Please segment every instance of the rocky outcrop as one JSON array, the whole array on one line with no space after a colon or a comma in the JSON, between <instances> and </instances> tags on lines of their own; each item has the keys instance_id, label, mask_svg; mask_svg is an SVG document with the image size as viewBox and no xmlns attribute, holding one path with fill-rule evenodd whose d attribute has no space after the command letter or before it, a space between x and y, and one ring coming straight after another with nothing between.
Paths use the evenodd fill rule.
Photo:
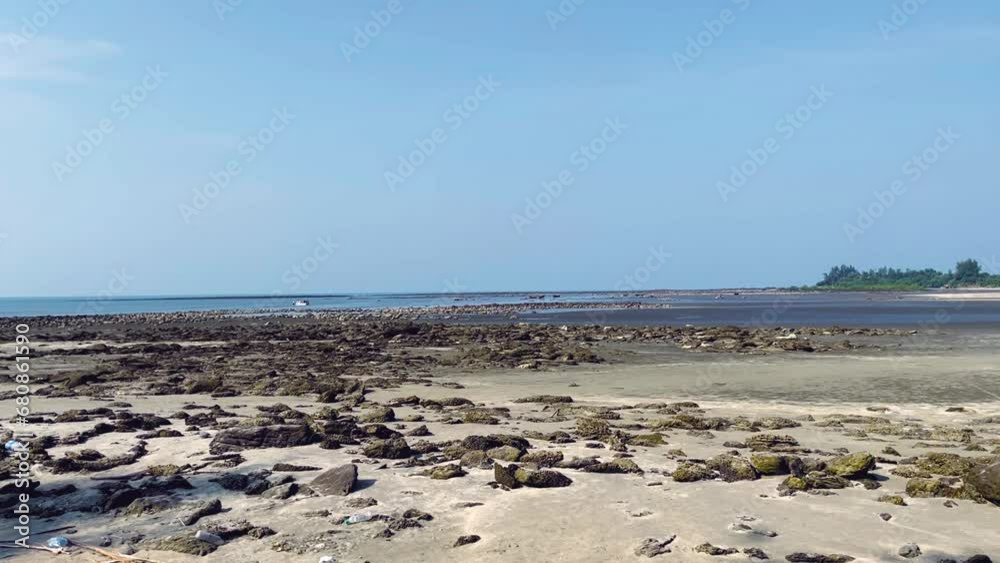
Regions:
<instances>
[{"instance_id":1,"label":"rocky outcrop","mask_svg":"<svg viewBox=\"0 0 1000 563\"><path fill-rule=\"evenodd\" d=\"M278 425L251 427L235 427L222 430L211 441L209 449L212 454L219 454L261 448L284 448L307 445L317 442L321 439L308 425Z\"/></svg>"}]
</instances>

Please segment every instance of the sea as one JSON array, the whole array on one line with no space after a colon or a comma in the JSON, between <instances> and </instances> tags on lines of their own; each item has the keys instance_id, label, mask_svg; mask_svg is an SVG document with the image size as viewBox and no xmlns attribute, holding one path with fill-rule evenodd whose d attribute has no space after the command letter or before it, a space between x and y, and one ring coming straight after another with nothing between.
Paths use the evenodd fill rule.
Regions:
<instances>
[{"instance_id":1,"label":"sea","mask_svg":"<svg viewBox=\"0 0 1000 563\"><path fill-rule=\"evenodd\" d=\"M725 290L676 293L654 293L632 294L597 292L527 293L461 293L360 294L281 296L171 296L92 298L0 298L0 317L17 317L211 311L228 311L237 314L268 314L292 311L301 313L357 309L366 310L457 305L526 304L527 308L516 316L517 321L574 324L662 325L809 326L906 327L929 329L948 326L1000 327L1000 300L945 300L932 298L926 294L898 294L853 292L835 293L744 292ZM530 308L537 303L594 304L594 308ZM656 308L636 309L623 307L630 302L657 304ZM307 307L294 307L294 302L301 299L309 301ZM493 321L510 322L510 317L504 316Z\"/></svg>"}]
</instances>

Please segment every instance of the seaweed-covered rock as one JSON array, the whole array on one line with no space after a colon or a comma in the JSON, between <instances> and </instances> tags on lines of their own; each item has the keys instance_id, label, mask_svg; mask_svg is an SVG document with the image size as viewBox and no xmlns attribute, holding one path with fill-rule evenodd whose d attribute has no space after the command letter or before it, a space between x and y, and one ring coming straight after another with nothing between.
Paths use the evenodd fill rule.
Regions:
<instances>
[{"instance_id":1,"label":"seaweed-covered rock","mask_svg":"<svg viewBox=\"0 0 1000 563\"><path fill-rule=\"evenodd\" d=\"M506 467L499 463L495 463L494 466L494 480L499 484L510 489L520 488L521 484L516 478L516 472L519 468L516 464L511 464Z\"/></svg>"},{"instance_id":2,"label":"seaweed-covered rock","mask_svg":"<svg viewBox=\"0 0 1000 563\"><path fill-rule=\"evenodd\" d=\"M755 480L759 478L758 472L749 461L743 458L727 454L721 454L707 460L706 464L708 468L718 472L722 479L727 482L731 482L747 480Z\"/></svg>"},{"instance_id":3,"label":"seaweed-covered rock","mask_svg":"<svg viewBox=\"0 0 1000 563\"><path fill-rule=\"evenodd\" d=\"M703 553L712 556L721 556L734 554L739 552L739 550L735 548L724 548L718 547L706 542L695 547L694 552Z\"/></svg>"},{"instance_id":4,"label":"seaweed-covered rock","mask_svg":"<svg viewBox=\"0 0 1000 563\"><path fill-rule=\"evenodd\" d=\"M876 501L891 504L899 506L908 506L902 496L896 495L883 495L878 497Z\"/></svg>"},{"instance_id":5,"label":"seaweed-covered rock","mask_svg":"<svg viewBox=\"0 0 1000 563\"><path fill-rule=\"evenodd\" d=\"M749 448L755 451L774 450L781 450L800 445L796 439L788 435L781 435L762 433L750 436L746 439L746 443Z\"/></svg>"},{"instance_id":6,"label":"seaweed-covered rock","mask_svg":"<svg viewBox=\"0 0 1000 563\"><path fill-rule=\"evenodd\" d=\"M651 434L628 436L627 443L634 446L655 447L664 445L666 442L661 434L655 433Z\"/></svg>"},{"instance_id":7,"label":"seaweed-covered rock","mask_svg":"<svg viewBox=\"0 0 1000 563\"><path fill-rule=\"evenodd\" d=\"M515 471L515 478L517 482L527 487L538 488L551 488L566 487L572 484L573 481L568 477L556 471L548 470L531 471L523 468L520 468Z\"/></svg>"},{"instance_id":8,"label":"seaweed-covered rock","mask_svg":"<svg viewBox=\"0 0 1000 563\"><path fill-rule=\"evenodd\" d=\"M703 466L690 463L686 463L679 466L671 475L672 479L676 482L692 482L710 479L714 479L716 476L715 472Z\"/></svg>"},{"instance_id":9,"label":"seaweed-covered rock","mask_svg":"<svg viewBox=\"0 0 1000 563\"><path fill-rule=\"evenodd\" d=\"M643 470L631 459L623 458L617 458L607 462L600 462L583 467L582 471L590 473L602 473L623 474L627 473L638 474L642 474Z\"/></svg>"},{"instance_id":10,"label":"seaweed-covered rock","mask_svg":"<svg viewBox=\"0 0 1000 563\"><path fill-rule=\"evenodd\" d=\"M909 496L916 498L933 498L938 497L942 498L963 499L968 499L972 497L966 487L962 486L955 487L941 480L937 479L914 478L909 480L906 485L906 491Z\"/></svg>"},{"instance_id":11,"label":"seaweed-covered rock","mask_svg":"<svg viewBox=\"0 0 1000 563\"><path fill-rule=\"evenodd\" d=\"M607 438L610 434L610 427L606 421L595 418L579 418L576 423L576 431L579 436L584 439L598 439Z\"/></svg>"},{"instance_id":12,"label":"seaweed-covered rock","mask_svg":"<svg viewBox=\"0 0 1000 563\"><path fill-rule=\"evenodd\" d=\"M424 474L432 479L443 480L464 476L466 473L460 464L454 463L456 464L448 464L432 468L425 471Z\"/></svg>"},{"instance_id":13,"label":"seaweed-covered rock","mask_svg":"<svg viewBox=\"0 0 1000 563\"><path fill-rule=\"evenodd\" d=\"M505 446L490 449L486 453L490 458L510 462L518 461L524 452L512 446Z\"/></svg>"},{"instance_id":14,"label":"seaweed-covered rock","mask_svg":"<svg viewBox=\"0 0 1000 563\"><path fill-rule=\"evenodd\" d=\"M841 477L855 479L863 477L871 470L875 468L876 462L875 457L866 452L858 452L833 459L827 461L827 471L832 474Z\"/></svg>"},{"instance_id":15,"label":"seaweed-covered rock","mask_svg":"<svg viewBox=\"0 0 1000 563\"><path fill-rule=\"evenodd\" d=\"M517 399L516 398L515 403L530 403L553 404L573 403L573 398L569 396L547 395L534 395Z\"/></svg>"},{"instance_id":16,"label":"seaweed-covered rock","mask_svg":"<svg viewBox=\"0 0 1000 563\"><path fill-rule=\"evenodd\" d=\"M527 453L520 457L519 461L523 463L533 463L540 467L552 467L563 460L564 456L561 451L543 450Z\"/></svg>"},{"instance_id":17,"label":"seaweed-covered rock","mask_svg":"<svg viewBox=\"0 0 1000 563\"><path fill-rule=\"evenodd\" d=\"M932 452L925 455L918 459L915 465L920 469L935 475L952 476L963 476L978 464L976 458L971 458L963 457L957 454Z\"/></svg>"},{"instance_id":18,"label":"seaweed-covered rock","mask_svg":"<svg viewBox=\"0 0 1000 563\"><path fill-rule=\"evenodd\" d=\"M761 475L781 475L790 473L788 457L770 453L753 453L750 457L750 463L757 472Z\"/></svg>"}]
</instances>

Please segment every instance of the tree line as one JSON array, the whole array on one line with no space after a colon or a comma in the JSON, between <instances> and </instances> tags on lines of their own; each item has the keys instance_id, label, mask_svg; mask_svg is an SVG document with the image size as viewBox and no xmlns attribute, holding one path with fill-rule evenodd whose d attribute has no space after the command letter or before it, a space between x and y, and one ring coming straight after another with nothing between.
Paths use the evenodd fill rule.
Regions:
<instances>
[{"instance_id":1,"label":"tree line","mask_svg":"<svg viewBox=\"0 0 1000 563\"><path fill-rule=\"evenodd\" d=\"M973 259L958 261L953 271L943 272L929 268L917 270L884 267L862 271L850 265L840 265L832 267L815 286L816 289L844 289L848 290L869 289L911 290L956 287L1000 287L1000 275L992 275L983 271L978 261Z\"/></svg>"}]
</instances>

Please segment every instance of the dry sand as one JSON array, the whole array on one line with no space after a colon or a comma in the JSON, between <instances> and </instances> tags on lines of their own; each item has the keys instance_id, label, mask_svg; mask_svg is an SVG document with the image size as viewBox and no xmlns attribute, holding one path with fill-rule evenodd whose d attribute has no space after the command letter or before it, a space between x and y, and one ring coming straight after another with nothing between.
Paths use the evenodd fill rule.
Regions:
<instances>
[{"instance_id":1,"label":"dry sand","mask_svg":"<svg viewBox=\"0 0 1000 563\"><path fill-rule=\"evenodd\" d=\"M909 506L899 507L874 501L880 494L901 494L907 481L878 468L882 489L873 492L858 486L830 496L777 496L778 477L734 483L715 481L676 484L669 475L679 464L664 451L679 447L691 458L707 458L723 451L722 442L747 438L748 432L716 431L712 439L675 430L665 432L668 446L629 448L644 475L609 475L560 470L575 481L569 488L501 490L489 487L494 471L473 468L465 478L437 481L418 475L424 468L378 468L382 462L364 458L355 447L327 451L315 445L285 449L246 450L240 472L269 468L278 461L327 468L360 461L359 490L346 497L297 497L279 501L224 490L207 480L214 474L191 475L192 498L219 497L229 513L205 519L239 516L279 532L263 540L239 539L204 558L154 550L137 554L158 561L261 561L314 562L326 554L338 561L407 562L430 561L639 561L633 550L643 539L677 535L671 552L654 559L668 561L748 560L743 554L715 558L692 551L703 542L729 547L760 547L776 561L795 551L850 554L860 561L901 561L896 549L911 541L921 545L924 561L1000 553L1000 508L963 500L948 509L941 498L905 499ZM573 422L545 423L520 419L550 415L537 404L513 404L515 398L542 393L572 395L579 405L626 405L641 402L697 400L710 416L747 416L820 417L833 413L871 415L867 407L881 404L894 422L917 418L925 425L964 425L975 419L1000 414L996 355L982 351L973 354L820 357L702 358L684 363L623 365L542 372L506 371L451 373L446 379L465 386L461 390L416 385L370 393L368 401L382 402L409 394L431 399L459 395L485 405L511 407L512 418L498 426L426 423L435 442L498 432L573 430ZM167 515L138 518L70 513L35 525L36 529L76 524L75 542L98 546L102 537L136 532L156 537L185 528ZM343 527L331 517L307 517L305 513L325 509L337 516L360 511L344 506L348 498L373 497L379 504L361 512L390 513L416 508L435 516L420 529L402 530L389 541L372 537L382 526L378 521ZM238 397L214 399L205 396L139 397L120 397L133 404L133 412L172 413L191 400L252 416L257 405L283 403L311 412L320 406L305 398ZM814 449L877 452L890 443L905 457L930 451L889 435L853 440L838 430L806 424L781 431ZM150 439L150 454L134 465L119 467L100 476L130 473L148 465L193 462L206 455L210 439L190 435L184 439ZM76 398L36 399L36 410L57 412L102 406L103 402ZM586 448L583 441L559 446L534 440L535 449L558 448L567 456L611 456L611 451ZM0 553L26 561L94 561L95 554L57 555L6 551ZM128 435L105 433L85 445L107 453L125 449L132 443ZM93 486L88 474L40 475L45 487L71 483L81 488ZM777 531L778 537L770 538L729 530L740 517L751 517L753 528ZM61 435L90 428L91 423L65 423L38 430ZM456 538L470 533L483 537L478 543L453 549ZM622 423L649 417L648 413L626 411ZM994 426L983 438L1000 440L1000 427ZM965 406L974 412L945 412L946 406ZM305 484L319 472L293 474ZM61 446L50 451L54 455L80 446ZM272 546L283 543L293 552L276 552ZM395 409L398 418L414 412L404 407ZM877 517L882 511L894 515L888 523ZM458 503L482 503L461 509Z\"/></svg>"}]
</instances>

